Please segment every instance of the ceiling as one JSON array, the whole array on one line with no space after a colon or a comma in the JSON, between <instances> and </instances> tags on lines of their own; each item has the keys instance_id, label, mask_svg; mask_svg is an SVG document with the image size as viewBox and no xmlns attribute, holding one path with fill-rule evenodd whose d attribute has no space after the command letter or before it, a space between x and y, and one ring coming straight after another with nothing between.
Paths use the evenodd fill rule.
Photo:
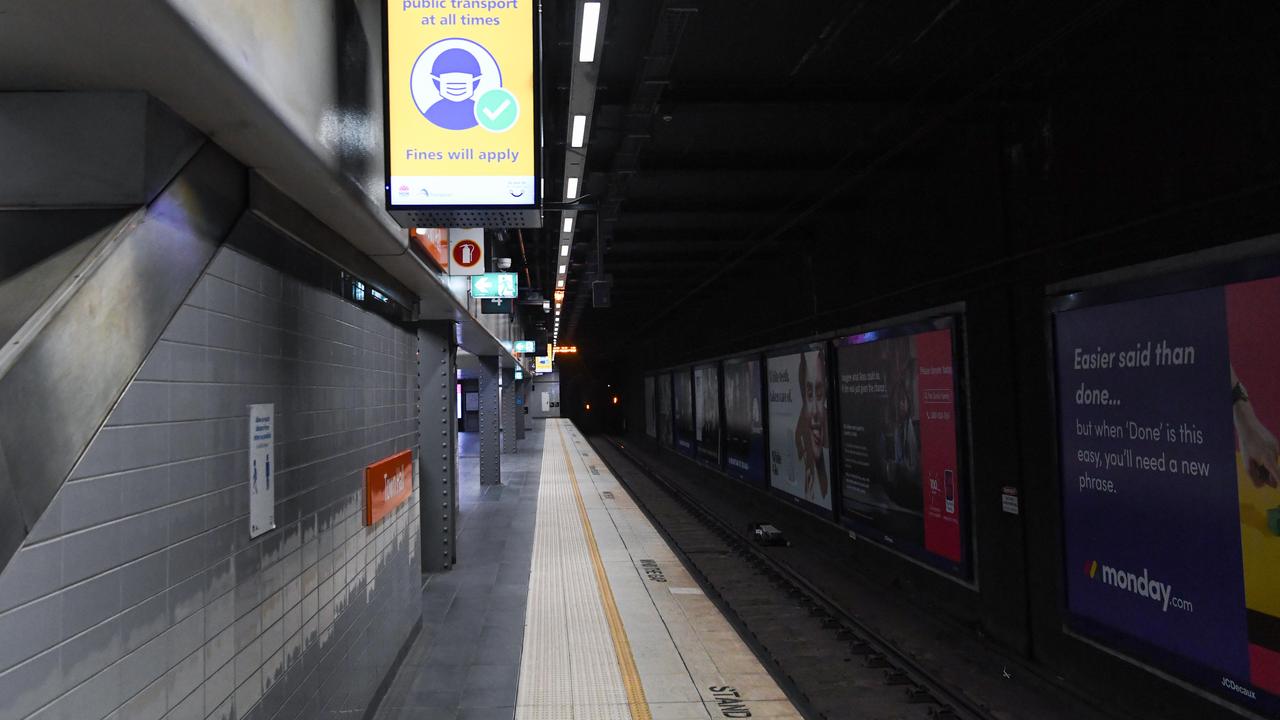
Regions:
<instances>
[{"instance_id":1,"label":"ceiling","mask_svg":"<svg viewBox=\"0 0 1280 720\"><path fill-rule=\"evenodd\" d=\"M586 195L574 239L560 343L589 346L606 355L665 316L682 312L701 283L711 293L759 286L760 277L743 271L770 265L785 269L785 249L811 228L833 226L859 202L859 182L889 163L897 176L929 171L937 153L927 142L927 127L987 91L992 77L1010 66L1010 56L1060 30L1101 3L1044 3L1033 11L997 7L999 3L929 0L908 3L866 0L811 0L793 4L736 0L673 0L637 2L613 1L609 7L583 186ZM561 199L566 118L555 110L566 106L573 60L573 1L547 4L545 70L547 78L548 198ZM589 281L599 261L613 280L612 307L593 309ZM545 289L554 282L556 238L550 232L542 243L539 281ZM548 226L559 227L555 213L549 213Z\"/></svg>"},{"instance_id":2,"label":"ceiling","mask_svg":"<svg viewBox=\"0 0 1280 720\"><path fill-rule=\"evenodd\" d=\"M1275 112L1280 61L1271 39L1280 27L1280 10L1268 2L1142 4L1123 0L1063 0L1018 3L998 0L807 0L790 4L754 0L611 0L605 27L580 205L559 342L582 347L580 359L611 360L643 349L643 363L682 362L829 330L834 322L875 320L847 313L836 320L823 316L829 308L912 290L916 280L983 272L1055 242L1062 243L1274 174L1259 152L1273 140L1246 121ZM563 199L566 116L575 53L574 12L580 0L545 3L545 95L549 201ZM552 211L532 262L535 286L554 286L560 219ZM613 279L611 308L593 308L589 280L599 265ZM936 299L899 302L909 308L954 300L944 292Z\"/></svg>"}]
</instances>

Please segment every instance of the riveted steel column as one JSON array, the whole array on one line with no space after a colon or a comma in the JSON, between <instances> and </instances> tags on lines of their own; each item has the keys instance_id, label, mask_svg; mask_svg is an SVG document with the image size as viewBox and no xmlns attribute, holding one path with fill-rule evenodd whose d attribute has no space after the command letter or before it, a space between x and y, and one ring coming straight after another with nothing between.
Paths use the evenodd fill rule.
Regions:
<instances>
[{"instance_id":1,"label":"riveted steel column","mask_svg":"<svg viewBox=\"0 0 1280 720\"><path fill-rule=\"evenodd\" d=\"M501 418L499 384L500 370L498 356L479 356L479 411L480 431L479 470L481 485L495 485L501 483L500 432Z\"/></svg>"},{"instance_id":2,"label":"riveted steel column","mask_svg":"<svg viewBox=\"0 0 1280 720\"><path fill-rule=\"evenodd\" d=\"M501 398L502 425L501 446L503 453L513 454L517 451L516 412L516 391L514 375L514 368L501 368L502 381Z\"/></svg>"},{"instance_id":3,"label":"riveted steel column","mask_svg":"<svg viewBox=\"0 0 1280 720\"><path fill-rule=\"evenodd\" d=\"M522 387L524 412L522 414L522 426L526 431L531 429L531 418L530 402L533 395L532 390L532 381L527 377L522 383Z\"/></svg>"},{"instance_id":4,"label":"riveted steel column","mask_svg":"<svg viewBox=\"0 0 1280 720\"><path fill-rule=\"evenodd\" d=\"M515 381L514 394L516 406L515 409L515 422L516 436L517 440L524 439L526 430L525 423L525 416L527 401L527 395L525 381L523 379Z\"/></svg>"},{"instance_id":5,"label":"riveted steel column","mask_svg":"<svg viewBox=\"0 0 1280 720\"><path fill-rule=\"evenodd\" d=\"M417 330L418 358L418 400L420 493L422 572L434 572L449 569L456 562L457 454L456 404L456 347L453 321L427 321L419 324Z\"/></svg>"}]
</instances>

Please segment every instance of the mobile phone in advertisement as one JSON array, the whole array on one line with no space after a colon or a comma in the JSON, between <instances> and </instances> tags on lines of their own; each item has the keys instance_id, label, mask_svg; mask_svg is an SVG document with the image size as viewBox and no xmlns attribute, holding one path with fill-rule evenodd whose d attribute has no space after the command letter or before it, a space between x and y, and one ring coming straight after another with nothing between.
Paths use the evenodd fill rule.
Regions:
<instances>
[{"instance_id":1,"label":"mobile phone in advertisement","mask_svg":"<svg viewBox=\"0 0 1280 720\"><path fill-rule=\"evenodd\" d=\"M949 514L955 514L955 500L954 473L950 468L944 470L945 511Z\"/></svg>"}]
</instances>

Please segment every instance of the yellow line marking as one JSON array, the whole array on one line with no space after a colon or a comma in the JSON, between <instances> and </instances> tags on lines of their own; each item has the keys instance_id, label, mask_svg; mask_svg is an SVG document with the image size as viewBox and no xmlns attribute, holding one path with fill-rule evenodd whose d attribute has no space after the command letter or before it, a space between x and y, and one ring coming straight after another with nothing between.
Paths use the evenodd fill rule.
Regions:
<instances>
[{"instance_id":1,"label":"yellow line marking","mask_svg":"<svg viewBox=\"0 0 1280 720\"><path fill-rule=\"evenodd\" d=\"M577 478L565 440L561 424L557 422L557 429L587 544L597 580L601 601L609 627L620 672L628 700L628 704L633 720L653 720L627 634L619 613L578 484Z\"/></svg>"}]
</instances>

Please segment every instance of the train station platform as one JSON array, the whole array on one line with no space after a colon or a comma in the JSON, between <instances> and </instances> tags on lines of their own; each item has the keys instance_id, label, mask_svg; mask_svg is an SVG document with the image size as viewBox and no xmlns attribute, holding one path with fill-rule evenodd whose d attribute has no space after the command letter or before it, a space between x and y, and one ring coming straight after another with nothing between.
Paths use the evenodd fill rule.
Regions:
<instances>
[{"instance_id":1,"label":"train station platform","mask_svg":"<svg viewBox=\"0 0 1280 720\"><path fill-rule=\"evenodd\" d=\"M800 713L573 424L565 420L537 421L517 454L504 463L503 485L480 488L474 460L460 462L461 513L457 569L430 577L425 586L423 628L384 698L377 718L475 718L684 720L698 718L801 718Z\"/></svg>"}]
</instances>

